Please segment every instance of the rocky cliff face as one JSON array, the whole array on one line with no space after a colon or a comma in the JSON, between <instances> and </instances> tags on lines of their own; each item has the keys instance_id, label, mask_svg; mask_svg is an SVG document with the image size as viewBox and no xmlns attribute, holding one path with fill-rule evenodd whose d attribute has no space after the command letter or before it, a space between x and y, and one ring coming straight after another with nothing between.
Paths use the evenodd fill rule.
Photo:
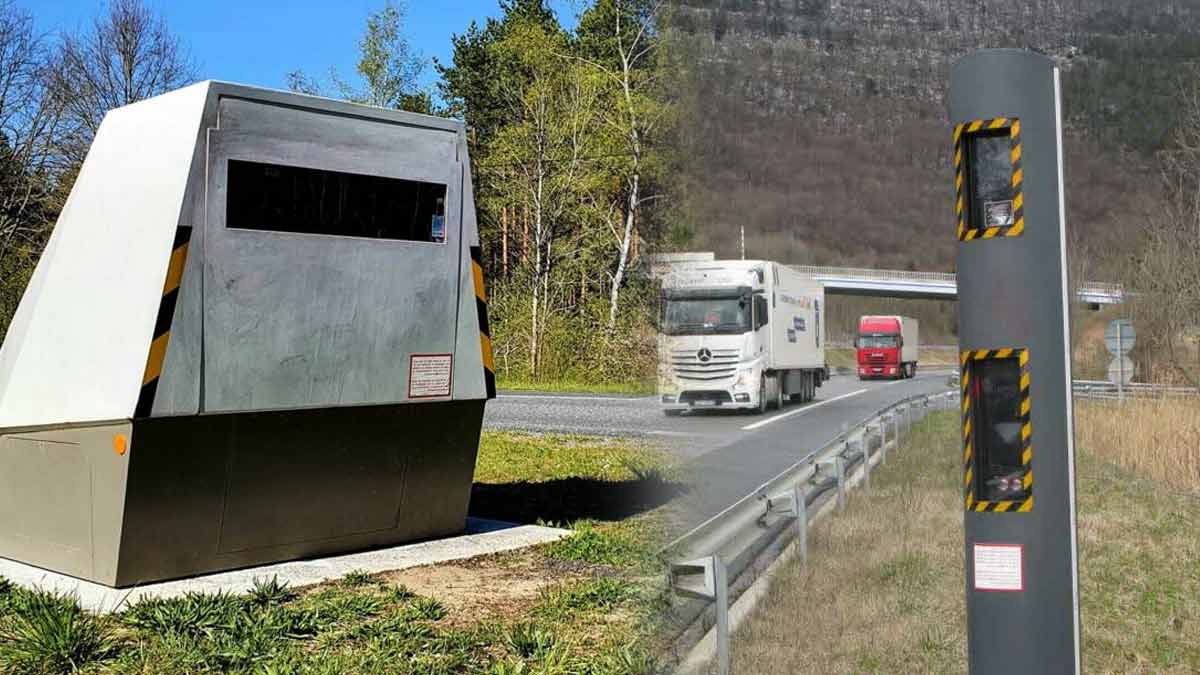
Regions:
<instances>
[{"instance_id":1,"label":"rocky cliff face","mask_svg":"<svg viewBox=\"0 0 1200 675\"><path fill-rule=\"evenodd\" d=\"M1068 208L1076 238L1094 250L1108 249L1153 205L1155 180L1148 158L1166 143L1175 122L1176 92L1186 64L1200 59L1200 0L682 0L672 9L669 24L687 58L687 217L696 229L698 245L735 255L738 226L746 226L748 255L799 262L948 270L954 254L946 90L950 62L975 48L1004 47L1035 49L1060 61L1068 126Z\"/></svg>"}]
</instances>

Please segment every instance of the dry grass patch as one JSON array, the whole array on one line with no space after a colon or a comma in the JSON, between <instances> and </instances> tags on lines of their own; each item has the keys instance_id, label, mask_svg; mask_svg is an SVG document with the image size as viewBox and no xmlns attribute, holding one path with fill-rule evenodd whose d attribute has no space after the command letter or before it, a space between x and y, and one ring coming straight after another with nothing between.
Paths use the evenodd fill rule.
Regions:
<instances>
[{"instance_id":1,"label":"dry grass patch","mask_svg":"<svg viewBox=\"0 0 1200 675\"><path fill-rule=\"evenodd\" d=\"M1165 484L1177 489L1200 494L1200 399L1164 399L1160 400L1130 400L1122 403L1103 401L1081 401L1076 406L1077 444L1100 457L1113 462L1142 476Z\"/></svg>"},{"instance_id":2,"label":"dry grass patch","mask_svg":"<svg viewBox=\"0 0 1200 675\"><path fill-rule=\"evenodd\" d=\"M917 427L906 450L891 455L889 464L873 476L873 495L854 492L845 513L825 520L814 528L808 569L791 566L777 577L768 596L733 639L734 672L762 674L821 673L957 673L966 671L965 612L961 503L959 499L958 418L954 413L934 413ZM1079 529L1084 668L1088 672L1188 673L1200 671L1200 515L1200 500L1136 476L1086 450L1078 460Z\"/></svg>"}]
</instances>

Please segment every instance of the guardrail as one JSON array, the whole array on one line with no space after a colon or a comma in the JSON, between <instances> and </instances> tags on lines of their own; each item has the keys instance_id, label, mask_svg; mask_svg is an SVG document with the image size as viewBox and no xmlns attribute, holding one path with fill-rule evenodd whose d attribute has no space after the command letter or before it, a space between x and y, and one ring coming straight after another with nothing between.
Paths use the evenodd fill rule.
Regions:
<instances>
[{"instance_id":1,"label":"guardrail","mask_svg":"<svg viewBox=\"0 0 1200 675\"><path fill-rule=\"evenodd\" d=\"M1200 397L1200 389L1185 386L1148 383L1132 383L1119 387L1110 381L1100 380L1083 380L1077 379L1072 381L1072 393L1075 398L1098 400L1147 399L1168 398L1183 398ZM959 374L957 368L947 381L952 386L958 386Z\"/></svg>"},{"instance_id":2,"label":"guardrail","mask_svg":"<svg viewBox=\"0 0 1200 675\"><path fill-rule=\"evenodd\" d=\"M696 648L711 629L715 640L718 672L722 675L729 673L730 602L752 585L792 542L797 542L797 552L802 565L807 561L808 524L833 509L844 510L849 490L860 483L869 494L872 466L886 462L888 451L899 448L899 439L931 408L957 409L958 391L954 391L910 397L881 409L843 432L821 449L807 455L744 498L667 545L662 552L669 565L669 584L677 595L687 599L675 606L675 616L685 627L675 644L678 650L692 653L683 670L709 659Z\"/></svg>"},{"instance_id":3,"label":"guardrail","mask_svg":"<svg viewBox=\"0 0 1200 675\"><path fill-rule=\"evenodd\" d=\"M1109 400L1119 400L1123 397L1140 399L1155 398L1177 398L1196 397L1200 396L1200 389L1183 386L1154 384L1150 383L1131 383L1119 388L1113 383L1106 381L1084 380L1073 380L1073 394L1077 397L1090 399Z\"/></svg>"}]
</instances>

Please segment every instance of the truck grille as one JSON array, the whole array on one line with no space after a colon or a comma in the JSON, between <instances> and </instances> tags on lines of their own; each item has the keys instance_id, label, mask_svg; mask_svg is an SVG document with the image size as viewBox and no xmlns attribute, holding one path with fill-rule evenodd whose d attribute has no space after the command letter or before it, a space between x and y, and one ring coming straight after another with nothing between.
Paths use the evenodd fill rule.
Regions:
<instances>
[{"instance_id":1,"label":"truck grille","mask_svg":"<svg viewBox=\"0 0 1200 675\"><path fill-rule=\"evenodd\" d=\"M689 350L673 350L669 355L671 369L677 378L681 380L698 381L709 381L718 380L730 377L736 372L739 356L737 349L691 349ZM706 360L700 359L701 351L705 351Z\"/></svg>"}]
</instances>

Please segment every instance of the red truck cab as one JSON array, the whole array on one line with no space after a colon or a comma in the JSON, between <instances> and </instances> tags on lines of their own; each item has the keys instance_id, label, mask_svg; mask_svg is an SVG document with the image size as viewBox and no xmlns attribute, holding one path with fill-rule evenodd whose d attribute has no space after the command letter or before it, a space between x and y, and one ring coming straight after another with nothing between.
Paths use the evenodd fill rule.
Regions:
<instances>
[{"instance_id":1,"label":"red truck cab","mask_svg":"<svg viewBox=\"0 0 1200 675\"><path fill-rule=\"evenodd\" d=\"M917 361L917 323L915 319L898 316L861 316L858 333L855 343L859 379L876 378L899 379L915 376Z\"/></svg>"}]
</instances>

